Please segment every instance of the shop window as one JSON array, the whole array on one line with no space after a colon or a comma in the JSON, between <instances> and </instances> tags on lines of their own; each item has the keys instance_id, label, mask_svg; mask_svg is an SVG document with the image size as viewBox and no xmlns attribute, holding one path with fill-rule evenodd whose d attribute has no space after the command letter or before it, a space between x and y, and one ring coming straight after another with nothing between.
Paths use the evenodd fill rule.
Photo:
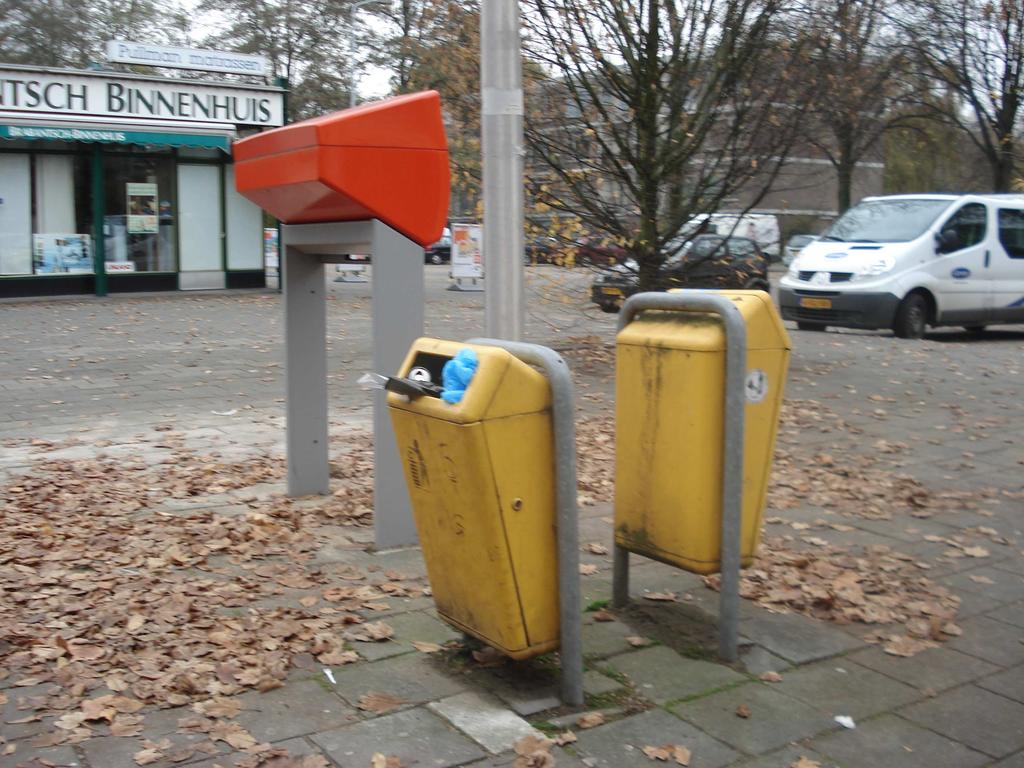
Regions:
<instances>
[{"instance_id":1,"label":"shop window","mask_svg":"<svg viewBox=\"0 0 1024 768\"><path fill-rule=\"evenodd\" d=\"M0 204L0 275L54 275L80 273L94 272L91 212L88 194L90 173L86 160L79 155L39 152L0 155L0 177L5 182Z\"/></svg>"},{"instance_id":2,"label":"shop window","mask_svg":"<svg viewBox=\"0 0 1024 768\"><path fill-rule=\"evenodd\" d=\"M174 159L169 156L113 156L104 157L106 179L104 232L106 269L110 273L135 272L171 272L177 270Z\"/></svg>"}]
</instances>

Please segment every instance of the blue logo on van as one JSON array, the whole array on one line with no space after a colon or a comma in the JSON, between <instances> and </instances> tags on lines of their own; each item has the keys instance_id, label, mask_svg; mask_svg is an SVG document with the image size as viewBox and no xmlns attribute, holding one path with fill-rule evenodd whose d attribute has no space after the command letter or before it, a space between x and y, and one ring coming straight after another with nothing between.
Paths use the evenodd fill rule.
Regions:
<instances>
[{"instance_id":1,"label":"blue logo on van","mask_svg":"<svg viewBox=\"0 0 1024 768\"><path fill-rule=\"evenodd\" d=\"M971 271L968 269L963 267L959 267L951 271L951 276L956 279L963 279L967 278L971 275Z\"/></svg>"},{"instance_id":2,"label":"blue logo on van","mask_svg":"<svg viewBox=\"0 0 1024 768\"><path fill-rule=\"evenodd\" d=\"M837 252L831 253L826 255L826 258L831 259L838 259L845 258L848 254L845 252Z\"/></svg>"}]
</instances>

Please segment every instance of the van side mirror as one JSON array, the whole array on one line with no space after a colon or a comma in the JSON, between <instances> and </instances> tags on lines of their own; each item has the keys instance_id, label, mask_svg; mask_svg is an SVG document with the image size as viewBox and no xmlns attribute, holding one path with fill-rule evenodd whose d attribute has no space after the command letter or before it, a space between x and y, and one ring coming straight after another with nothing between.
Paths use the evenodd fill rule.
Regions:
<instances>
[{"instance_id":1,"label":"van side mirror","mask_svg":"<svg viewBox=\"0 0 1024 768\"><path fill-rule=\"evenodd\" d=\"M936 235L936 253L948 253L957 250L960 246L960 239L956 230L950 229L942 231Z\"/></svg>"}]
</instances>

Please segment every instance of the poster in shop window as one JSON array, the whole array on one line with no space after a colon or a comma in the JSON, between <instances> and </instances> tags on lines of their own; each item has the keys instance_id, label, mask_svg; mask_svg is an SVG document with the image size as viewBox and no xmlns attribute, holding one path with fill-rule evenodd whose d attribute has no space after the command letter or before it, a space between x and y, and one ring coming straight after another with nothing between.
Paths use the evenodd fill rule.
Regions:
<instances>
[{"instance_id":1,"label":"poster in shop window","mask_svg":"<svg viewBox=\"0 0 1024 768\"><path fill-rule=\"evenodd\" d=\"M91 237L87 234L34 234L33 239L33 274L93 273L94 269L91 247Z\"/></svg>"},{"instance_id":2,"label":"poster in shop window","mask_svg":"<svg viewBox=\"0 0 1024 768\"><path fill-rule=\"evenodd\" d=\"M127 233L135 234L158 233L159 229L158 221L157 184L151 183L127 183Z\"/></svg>"},{"instance_id":3,"label":"poster in shop window","mask_svg":"<svg viewBox=\"0 0 1024 768\"><path fill-rule=\"evenodd\" d=\"M474 224L452 224L451 277L456 278L471 278L480 279L484 277L482 246L482 226Z\"/></svg>"}]
</instances>

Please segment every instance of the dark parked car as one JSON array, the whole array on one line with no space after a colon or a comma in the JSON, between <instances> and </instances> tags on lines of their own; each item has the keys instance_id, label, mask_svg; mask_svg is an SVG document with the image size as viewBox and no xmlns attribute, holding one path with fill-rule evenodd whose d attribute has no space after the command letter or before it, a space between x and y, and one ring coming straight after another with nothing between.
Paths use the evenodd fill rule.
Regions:
<instances>
[{"instance_id":1,"label":"dark parked car","mask_svg":"<svg viewBox=\"0 0 1024 768\"><path fill-rule=\"evenodd\" d=\"M754 241L743 237L725 237L717 235L701 235L688 242L663 264L659 289L682 288L741 289L769 290L768 273L769 260ZM638 291L637 265L633 260L627 261L604 271L595 278L591 291L592 299L604 312L617 312L625 299Z\"/></svg>"},{"instance_id":2,"label":"dark parked car","mask_svg":"<svg viewBox=\"0 0 1024 768\"><path fill-rule=\"evenodd\" d=\"M451 258L452 240L451 236L447 228L441 239L424 249L424 253L425 263L436 264L441 264L450 262Z\"/></svg>"}]
</instances>

